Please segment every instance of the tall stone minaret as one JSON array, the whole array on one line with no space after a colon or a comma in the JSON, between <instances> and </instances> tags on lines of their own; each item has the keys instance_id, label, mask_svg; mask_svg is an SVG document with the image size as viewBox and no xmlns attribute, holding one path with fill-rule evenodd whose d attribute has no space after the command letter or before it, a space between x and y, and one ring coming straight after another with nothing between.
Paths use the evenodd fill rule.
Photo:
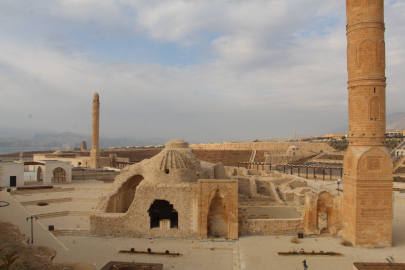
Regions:
<instances>
[{"instance_id":1,"label":"tall stone minaret","mask_svg":"<svg viewBox=\"0 0 405 270\"><path fill-rule=\"evenodd\" d=\"M344 184L343 207L343 237L351 242L356 246L392 246L392 174L393 164L386 143L385 131L386 127L386 105L385 90L386 86L385 69L385 49L384 34L385 30L384 17L384 0L347 0L347 54L349 110L349 146L344 158Z\"/></svg>"},{"instance_id":2,"label":"tall stone minaret","mask_svg":"<svg viewBox=\"0 0 405 270\"><path fill-rule=\"evenodd\" d=\"M93 97L93 101L92 122L92 145L90 153L90 168L94 169L99 168L100 155L99 148L99 127L100 109L99 94L95 93Z\"/></svg>"}]
</instances>

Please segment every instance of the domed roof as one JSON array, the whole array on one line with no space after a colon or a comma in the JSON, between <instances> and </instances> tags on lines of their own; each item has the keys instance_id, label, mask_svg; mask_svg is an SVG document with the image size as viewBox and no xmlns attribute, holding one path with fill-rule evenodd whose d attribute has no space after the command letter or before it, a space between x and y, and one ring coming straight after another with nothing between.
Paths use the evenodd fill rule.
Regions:
<instances>
[{"instance_id":1,"label":"domed roof","mask_svg":"<svg viewBox=\"0 0 405 270\"><path fill-rule=\"evenodd\" d=\"M163 170L170 169L179 169L192 168L196 167L194 165L189 158L180 152L175 150L167 150L165 154L162 157L160 163L160 170L165 171Z\"/></svg>"},{"instance_id":2,"label":"domed roof","mask_svg":"<svg viewBox=\"0 0 405 270\"><path fill-rule=\"evenodd\" d=\"M185 141L180 139L173 139L169 141L165 144L165 148L188 148L189 146L188 142Z\"/></svg>"},{"instance_id":3,"label":"domed roof","mask_svg":"<svg viewBox=\"0 0 405 270\"><path fill-rule=\"evenodd\" d=\"M64 153L60 150L55 151L53 154L55 155L59 155Z\"/></svg>"}]
</instances>

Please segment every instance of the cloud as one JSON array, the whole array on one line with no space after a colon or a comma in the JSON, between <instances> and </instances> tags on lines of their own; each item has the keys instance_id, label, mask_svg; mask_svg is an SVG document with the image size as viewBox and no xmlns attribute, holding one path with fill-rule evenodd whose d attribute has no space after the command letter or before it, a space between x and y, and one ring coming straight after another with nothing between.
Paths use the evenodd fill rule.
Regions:
<instances>
[{"instance_id":1,"label":"cloud","mask_svg":"<svg viewBox=\"0 0 405 270\"><path fill-rule=\"evenodd\" d=\"M192 141L240 140L286 136L296 131L301 135L325 133L347 123L345 7L342 1L298 0L248 1L125 1L33 1L27 4L17 0L0 2L0 8L7 11L5 17L0 18L0 83L3 88L0 108L5 124L12 126L43 126L58 131L68 131L89 134L91 130L91 103L93 92L100 92L101 108L101 131L104 136L180 137ZM404 70L403 49L405 41L402 28L405 8L402 1L386 3L387 43L388 108L401 109L401 75ZM142 45L142 50L137 47L124 46L117 48L105 45L136 42ZM145 61L144 55L155 55L152 61ZM190 61L181 61L192 54Z\"/></svg>"}]
</instances>

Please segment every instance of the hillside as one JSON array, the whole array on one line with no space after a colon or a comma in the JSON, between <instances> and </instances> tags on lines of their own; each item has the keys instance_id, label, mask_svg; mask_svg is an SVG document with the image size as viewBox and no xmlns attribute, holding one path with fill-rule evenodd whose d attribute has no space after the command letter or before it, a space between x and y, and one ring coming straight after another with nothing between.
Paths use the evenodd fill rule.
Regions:
<instances>
[{"instance_id":1,"label":"hillside","mask_svg":"<svg viewBox=\"0 0 405 270\"><path fill-rule=\"evenodd\" d=\"M395 112L397 113L392 113L388 115L387 114L386 122L386 126L387 130L390 130L405 129L405 112Z\"/></svg>"},{"instance_id":2,"label":"hillside","mask_svg":"<svg viewBox=\"0 0 405 270\"><path fill-rule=\"evenodd\" d=\"M66 133L54 134L50 133L44 134L37 133L30 138L26 138L22 139L15 136L7 136L7 133L0 137L0 153L8 153L24 151L51 150L65 150L72 149L76 147L80 147L81 141L86 141L88 148L91 148L91 136L72 133L70 132L64 132ZM100 148L118 147L123 146L146 145L158 145L163 144L168 140L161 138L110 138L100 137Z\"/></svg>"}]
</instances>

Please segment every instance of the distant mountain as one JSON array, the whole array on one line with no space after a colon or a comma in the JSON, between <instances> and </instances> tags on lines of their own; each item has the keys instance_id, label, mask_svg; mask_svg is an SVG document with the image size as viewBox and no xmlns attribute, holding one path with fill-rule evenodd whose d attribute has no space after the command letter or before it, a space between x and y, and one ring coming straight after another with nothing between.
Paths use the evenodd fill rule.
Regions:
<instances>
[{"instance_id":1,"label":"distant mountain","mask_svg":"<svg viewBox=\"0 0 405 270\"><path fill-rule=\"evenodd\" d=\"M0 149L11 149L16 150L16 152L26 149L38 149L43 150L47 149L51 150L60 149L72 149L76 147L80 147L81 141L86 141L88 148L91 149L91 136L87 135L82 135L68 132L56 134L58 133L35 134L30 138L21 139L14 136L5 136L7 135L11 135L11 132L1 132L4 134L0 134ZM164 138L108 138L100 137L100 148L141 145L158 145L163 144L168 140Z\"/></svg>"},{"instance_id":2,"label":"distant mountain","mask_svg":"<svg viewBox=\"0 0 405 270\"><path fill-rule=\"evenodd\" d=\"M386 117L386 130L388 131L392 131L398 129L405 129L405 112L396 112L394 113L388 114ZM342 126L335 129L330 132L331 133L348 133L348 125L344 126Z\"/></svg>"},{"instance_id":3,"label":"distant mountain","mask_svg":"<svg viewBox=\"0 0 405 270\"><path fill-rule=\"evenodd\" d=\"M397 113L392 113L388 115L387 114L386 123L386 129L390 131L391 131L399 129L405 129L405 112L395 112Z\"/></svg>"}]
</instances>

